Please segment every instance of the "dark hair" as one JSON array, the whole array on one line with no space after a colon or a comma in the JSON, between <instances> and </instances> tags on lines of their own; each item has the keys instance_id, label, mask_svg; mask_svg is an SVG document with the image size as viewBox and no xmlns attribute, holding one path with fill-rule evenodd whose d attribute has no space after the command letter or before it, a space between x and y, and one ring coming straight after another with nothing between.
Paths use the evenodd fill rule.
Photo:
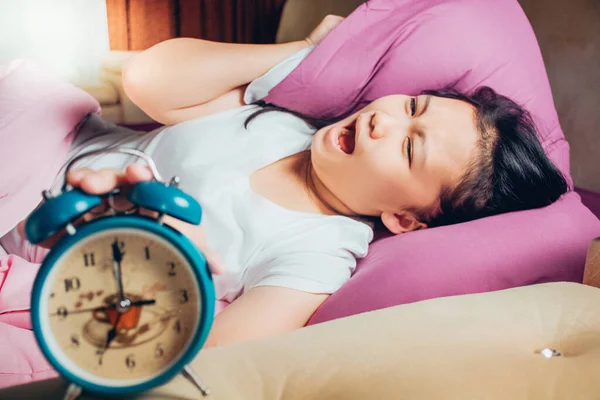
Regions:
<instances>
[{"instance_id":1,"label":"dark hair","mask_svg":"<svg viewBox=\"0 0 600 400\"><path fill-rule=\"evenodd\" d=\"M247 128L250 122L251 122L260 115L270 112L274 111L278 111L287 113L295 116L301 119L313 127L317 129L330 125L338 121L338 119L322 119L308 116L301 113L278 106L264 102L261 100L253 103L262 107L261 109L257 111L252 114L245 120L244 127Z\"/></svg>"},{"instance_id":2,"label":"dark hair","mask_svg":"<svg viewBox=\"0 0 600 400\"><path fill-rule=\"evenodd\" d=\"M507 97L499 94L489 87L480 87L470 95L459 92L453 89L428 90L421 93L439 97L460 100L472 105L475 110L475 121L480 135L479 142L479 154L472 161L467 171L456 186L443 188L439 204L417 209L407 210L414 213L419 220L431 227L458 223L503 213L547 206L555 201L569 189L566 179L546 155L538 137L533 119L528 111ZM263 108L250 116L245 123L246 127L258 115L271 111L281 111L295 115L316 128L326 126L337 121L307 117L300 113L270 104L259 103Z\"/></svg>"},{"instance_id":3,"label":"dark hair","mask_svg":"<svg viewBox=\"0 0 600 400\"><path fill-rule=\"evenodd\" d=\"M553 203L569 189L566 179L546 155L536 132L536 128L532 117L528 111L507 97L499 94L489 87L480 87L469 96L451 89L422 92L429 95L460 100L471 104L475 109L475 116L477 128L480 133L479 146L479 155L474 159L457 186L453 188L445 188L441 193L439 211L433 212L429 209L416 210L417 218L431 226L448 225L508 212L544 207Z\"/></svg>"}]
</instances>

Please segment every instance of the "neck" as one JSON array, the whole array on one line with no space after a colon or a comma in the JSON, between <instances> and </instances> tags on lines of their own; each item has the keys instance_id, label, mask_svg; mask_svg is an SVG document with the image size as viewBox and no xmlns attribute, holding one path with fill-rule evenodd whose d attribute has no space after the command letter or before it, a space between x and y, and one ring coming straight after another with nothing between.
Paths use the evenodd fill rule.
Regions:
<instances>
[{"instance_id":1,"label":"neck","mask_svg":"<svg viewBox=\"0 0 600 400\"><path fill-rule=\"evenodd\" d=\"M335 196L319 178L314 169L311 160L311 155L310 151L306 151L299 154L300 158L298 165L297 172L302 178L307 192L311 200L317 207L320 213L327 215L338 215L355 216L357 214L344 204L342 200Z\"/></svg>"}]
</instances>

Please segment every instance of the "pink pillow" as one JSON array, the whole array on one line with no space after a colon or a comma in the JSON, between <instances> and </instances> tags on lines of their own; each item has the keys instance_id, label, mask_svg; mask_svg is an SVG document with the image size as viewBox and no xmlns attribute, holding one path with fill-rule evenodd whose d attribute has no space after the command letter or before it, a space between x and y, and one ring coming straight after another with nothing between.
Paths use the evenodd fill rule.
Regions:
<instances>
[{"instance_id":1,"label":"pink pillow","mask_svg":"<svg viewBox=\"0 0 600 400\"><path fill-rule=\"evenodd\" d=\"M16 60L6 65L0 65L0 176L0 237L2 237L27 215L42 198L41 191L49 187L63 164L72 140L74 129L86 114L100 111L98 102L82 90L57 77L53 76L29 61ZM36 343L30 327L29 305L31 287L39 266L15 255L6 255L0 246L0 360L0 388L29 382L33 380L48 379L57 375L44 358ZM33 249L26 245L21 250Z\"/></svg>"},{"instance_id":2,"label":"pink pillow","mask_svg":"<svg viewBox=\"0 0 600 400\"><path fill-rule=\"evenodd\" d=\"M0 65L0 153L2 174L0 174L0 238L28 214L42 198L41 191L49 187L63 163L71 143L73 130L86 114L100 111L99 103L87 93L65 81L48 73L33 63L25 60L16 60L6 65Z\"/></svg>"},{"instance_id":3,"label":"pink pillow","mask_svg":"<svg viewBox=\"0 0 600 400\"><path fill-rule=\"evenodd\" d=\"M426 89L437 89L448 85L467 92L483 85L490 86L528 108L536 120L546 152L569 179L569 148L560 127L542 57L532 29L517 1L445 0L410 1L372 0L361 6L324 39L288 77L271 90L265 101L313 116L328 118L344 116L382 96L395 93L416 94ZM458 225L427 230L380 240L372 245L368 256L359 263L358 273L316 312L311 321L315 323L356 313L435 297L480 292L550 281L581 281L587 246L592 238L600 235L600 222L582 205L578 195L571 192L554 205L541 209L503 215Z\"/></svg>"}]
</instances>

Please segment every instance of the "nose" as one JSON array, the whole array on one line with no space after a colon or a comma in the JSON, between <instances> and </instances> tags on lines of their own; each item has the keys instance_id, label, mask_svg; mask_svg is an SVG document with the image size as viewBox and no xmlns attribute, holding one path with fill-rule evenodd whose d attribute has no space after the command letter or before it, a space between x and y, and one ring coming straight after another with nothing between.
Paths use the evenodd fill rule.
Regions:
<instances>
[{"instance_id":1,"label":"nose","mask_svg":"<svg viewBox=\"0 0 600 400\"><path fill-rule=\"evenodd\" d=\"M382 112L376 111L373 116L371 120L371 132L370 136L374 139L380 139L393 132L405 132L407 129L407 125L408 121L401 120L393 117L387 114Z\"/></svg>"}]
</instances>

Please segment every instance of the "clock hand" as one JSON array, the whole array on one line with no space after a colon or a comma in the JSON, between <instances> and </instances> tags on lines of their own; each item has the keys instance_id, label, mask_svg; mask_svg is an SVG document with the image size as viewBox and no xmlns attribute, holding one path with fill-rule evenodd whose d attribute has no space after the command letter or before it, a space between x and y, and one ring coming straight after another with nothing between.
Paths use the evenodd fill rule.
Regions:
<instances>
[{"instance_id":1,"label":"clock hand","mask_svg":"<svg viewBox=\"0 0 600 400\"><path fill-rule=\"evenodd\" d=\"M121 318L122 314L123 313L119 313L112 328L107 332L107 336L105 345L104 350L106 351L110 345L110 343L114 340L117 335L117 327Z\"/></svg>"},{"instance_id":2,"label":"clock hand","mask_svg":"<svg viewBox=\"0 0 600 400\"><path fill-rule=\"evenodd\" d=\"M59 314L59 312L48 314L51 316L61 315L66 316L69 314L75 314L87 312L101 311L105 311L111 309L116 309L116 304L111 306L105 306L93 308L74 310L62 310ZM132 302L130 306L138 306L153 305L157 302L155 299L151 299L147 300L140 300Z\"/></svg>"},{"instance_id":3,"label":"clock hand","mask_svg":"<svg viewBox=\"0 0 600 400\"><path fill-rule=\"evenodd\" d=\"M121 262L123 258L124 253L119 249L119 243L116 238L115 241L111 244L113 257L113 270L118 287L119 295L119 302L121 303L125 301L124 291L123 293L122 279Z\"/></svg>"},{"instance_id":4,"label":"clock hand","mask_svg":"<svg viewBox=\"0 0 600 400\"><path fill-rule=\"evenodd\" d=\"M137 306L152 305L156 303L156 300L154 299L151 299L147 300L143 300L135 301L130 304L133 306Z\"/></svg>"},{"instance_id":5,"label":"clock hand","mask_svg":"<svg viewBox=\"0 0 600 400\"><path fill-rule=\"evenodd\" d=\"M112 328L107 332L107 336L105 345L104 350L105 352L109 347L111 342L116 338L118 331L118 325L122 316L125 312L119 312L117 316L114 324ZM151 299L153 300L143 300L132 303L132 305L136 304L136 305L141 303L148 304L154 304L155 300Z\"/></svg>"}]
</instances>

